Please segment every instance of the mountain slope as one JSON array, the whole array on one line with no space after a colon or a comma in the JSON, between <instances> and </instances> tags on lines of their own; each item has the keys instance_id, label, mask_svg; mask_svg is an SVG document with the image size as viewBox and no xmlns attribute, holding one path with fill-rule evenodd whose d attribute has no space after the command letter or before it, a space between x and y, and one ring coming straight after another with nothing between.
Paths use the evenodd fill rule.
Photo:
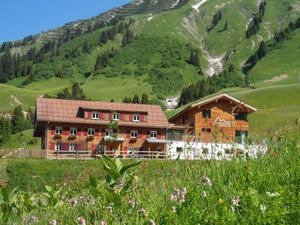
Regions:
<instances>
[{"instance_id":1,"label":"mountain slope","mask_svg":"<svg viewBox=\"0 0 300 225\"><path fill-rule=\"evenodd\" d=\"M39 35L24 42L13 43L14 47L10 48L5 44L2 49L8 48L11 54L20 53L24 56L33 47L37 52L48 44L54 43L53 49L45 52L41 60L37 62L24 60L32 67L29 75L17 75L6 83L1 85L1 103L0 111L5 112L10 111L19 102L23 104L25 109L30 106L34 106L34 99L39 94L46 94L54 95L65 87L70 87L73 82L80 82L88 98L96 100L111 100L120 101L127 96L131 97L135 94L147 93L151 98L163 99L169 96L178 95L184 87L205 78L198 67L190 64L190 54L195 51L199 53L201 68L205 76L212 76L233 67L236 75L243 76L241 68L245 62L258 48L261 41L267 41L272 38L275 32L286 28L291 21L295 21L300 15L300 2L293 0L267 0L258 31L247 38L246 31L258 14L262 1L242 0L231 0L226 2L219 0L155 0L139 0L84 21L75 21L64 26ZM248 96L258 97L263 91L274 90L274 95L270 95L270 100L278 103L277 99L281 99L277 92L286 90L284 84L289 84L292 90L297 91L298 73L299 63L295 59L299 58L299 28L277 48L271 51L255 65L248 75L251 85L258 89L253 90L234 88L226 89L229 91L238 90ZM123 30L116 32L108 41L101 43L100 38L104 31L109 33L123 25ZM283 116L282 121L291 119L297 116L296 111L291 110L289 115ZM133 32L135 37L128 43L123 43L129 32ZM95 64L99 58L104 57L104 63L100 67ZM278 116L285 107L278 104ZM259 106L264 102L252 102ZM6 51L1 51L0 58L4 55ZM264 129L257 127L258 132ZM273 125L270 121L266 126ZM13 101L15 95L18 101Z\"/></svg>"}]
</instances>

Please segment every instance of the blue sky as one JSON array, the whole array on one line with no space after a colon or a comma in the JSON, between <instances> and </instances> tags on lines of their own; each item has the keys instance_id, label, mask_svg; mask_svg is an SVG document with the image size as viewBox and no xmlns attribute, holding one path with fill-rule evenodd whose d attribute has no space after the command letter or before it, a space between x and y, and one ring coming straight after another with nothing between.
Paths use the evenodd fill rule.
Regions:
<instances>
[{"instance_id":1,"label":"blue sky","mask_svg":"<svg viewBox=\"0 0 300 225\"><path fill-rule=\"evenodd\" d=\"M21 39L29 35L55 28L69 22L79 19L83 19L95 16L100 13L117 6L120 6L130 1L128 0L1 0L0 15L0 44L4 41L11 41Z\"/></svg>"}]
</instances>

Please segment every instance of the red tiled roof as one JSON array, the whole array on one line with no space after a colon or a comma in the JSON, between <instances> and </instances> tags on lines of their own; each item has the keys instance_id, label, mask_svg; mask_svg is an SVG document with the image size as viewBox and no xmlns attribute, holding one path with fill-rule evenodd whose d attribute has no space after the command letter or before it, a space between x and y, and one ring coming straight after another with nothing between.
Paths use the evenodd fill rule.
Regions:
<instances>
[{"instance_id":1,"label":"red tiled roof","mask_svg":"<svg viewBox=\"0 0 300 225\"><path fill-rule=\"evenodd\" d=\"M151 127L165 128L169 127L169 123L165 115L159 106L155 105L138 104L122 103L102 102L94 101L89 101L67 100L58 99L38 98L37 101L36 111L37 115L36 116L37 122L58 122L73 123L96 124L108 124L110 121L95 120L78 117L77 115L80 108L87 109L108 111L117 111L121 112L123 111L135 113L139 112L148 114L148 118L147 122L133 122L119 121L119 125L128 126Z\"/></svg>"}]
</instances>

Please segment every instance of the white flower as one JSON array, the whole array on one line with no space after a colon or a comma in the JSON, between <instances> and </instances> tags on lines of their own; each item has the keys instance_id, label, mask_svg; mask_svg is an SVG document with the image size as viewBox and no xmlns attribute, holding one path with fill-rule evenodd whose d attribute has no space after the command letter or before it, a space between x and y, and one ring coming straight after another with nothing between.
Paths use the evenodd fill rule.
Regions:
<instances>
[{"instance_id":1,"label":"white flower","mask_svg":"<svg viewBox=\"0 0 300 225\"><path fill-rule=\"evenodd\" d=\"M172 206L171 208L174 213L176 213L177 210L175 206Z\"/></svg>"},{"instance_id":2,"label":"white flower","mask_svg":"<svg viewBox=\"0 0 300 225\"><path fill-rule=\"evenodd\" d=\"M86 225L86 222L84 217L78 217L77 221L79 225Z\"/></svg>"},{"instance_id":3,"label":"white flower","mask_svg":"<svg viewBox=\"0 0 300 225\"><path fill-rule=\"evenodd\" d=\"M202 191L202 195L203 197L207 197L207 192L206 191Z\"/></svg>"},{"instance_id":4,"label":"white flower","mask_svg":"<svg viewBox=\"0 0 300 225\"><path fill-rule=\"evenodd\" d=\"M266 194L267 196L272 198L273 197L277 197L281 195L277 192L272 193L270 192L266 192Z\"/></svg>"},{"instance_id":5,"label":"white flower","mask_svg":"<svg viewBox=\"0 0 300 225\"><path fill-rule=\"evenodd\" d=\"M139 208L139 212L143 217L147 217L148 215L147 211L143 208L141 208L140 210Z\"/></svg>"},{"instance_id":6,"label":"white flower","mask_svg":"<svg viewBox=\"0 0 300 225\"><path fill-rule=\"evenodd\" d=\"M53 219L49 221L48 225L57 225L57 221Z\"/></svg>"},{"instance_id":7,"label":"white flower","mask_svg":"<svg viewBox=\"0 0 300 225\"><path fill-rule=\"evenodd\" d=\"M260 204L260 210L263 214L266 210L266 206L262 204Z\"/></svg>"},{"instance_id":8,"label":"white flower","mask_svg":"<svg viewBox=\"0 0 300 225\"><path fill-rule=\"evenodd\" d=\"M202 177L201 183L206 186L206 185L210 187L211 187L212 184L210 178L208 177L204 177L203 179Z\"/></svg>"},{"instance_id":9,"label":"white flower","mask_svg":"<svg viewBox=\"0 0 300 225\"><path fill-rule=\"evenodd\" d=\"M240 201L239 197L237 196L236 196L232 198L231 203L232 201L232 206L238 206Z\"/></svg>"},{"instance_id":10,"label":"white flower","mask_svg":"<svg viewBox=\"0 0 300 225\"><path fill-rule=\"evenodd\" d=\"M100 225L107 225L107 222L102 220L100 221Z\"/></svg>"},{"instance_id":11,"label":"white flower","mask_svg":"<svg viewBox=\"0 0 300 225\"><path fill-rule=\"evenodd\" d=\"M152 219L149 221L150 225L156 225L155 221Z\"/></svg>"}]
</instances>

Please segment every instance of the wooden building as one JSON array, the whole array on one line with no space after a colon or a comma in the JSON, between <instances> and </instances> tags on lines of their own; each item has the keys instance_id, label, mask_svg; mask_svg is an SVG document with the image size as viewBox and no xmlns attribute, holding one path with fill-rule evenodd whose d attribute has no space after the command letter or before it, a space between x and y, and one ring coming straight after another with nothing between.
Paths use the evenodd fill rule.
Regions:
<instances>
[{"instance_id":1,"label":"wooden building","mask_svg":"<svg viewBox=\"0 0 300 225\"><path fill-rule=\"evenodd\" d=\"M100 156L104 153L115 157L165 157L167 149L166 133L169 126L168 120L166 118L160 107L156 105L133 104L89 101L66 100L42 98L37 98L34 137L41 137L41 148L45 150L47 158L84 157L88 158L93 157Z\"/></svg>"},{"instance_id":2,"label":"wooden building","mask_svg":"<svg viewBox=\"0 0 300 225\"><path fill-rule=\"evenodd\" d=\"M193 137L195 141L199 142L226 143L244 143L249 131L249 123L246 117L251 113L256 112L256 109L246 104L242 101L236 99L226 94L221 94L214 97L207 98L191 104L168 120L172 125L172 131L174 132L169 131L173 136L177 133L185 133L184 137ZM172 139L172 135L169 135L170 139Z\"/></svg>"}]
</instances>

